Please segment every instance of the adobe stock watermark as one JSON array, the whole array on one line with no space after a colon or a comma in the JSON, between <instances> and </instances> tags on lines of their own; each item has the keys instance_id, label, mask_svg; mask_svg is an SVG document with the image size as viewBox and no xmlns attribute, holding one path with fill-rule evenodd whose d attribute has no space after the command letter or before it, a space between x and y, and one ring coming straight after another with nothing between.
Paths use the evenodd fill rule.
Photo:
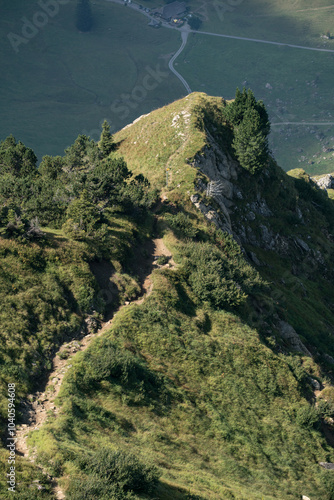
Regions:
<instances>
[{"instance_id":1,"label":"adobe stock watermark","mask_svg":"<svg viewBox=\"0 0 334 500\"><path fill-rule=\"evenodd\" d=\"M220 21L224 21L225 15L226 13L230 13L234 11L236 7L242 4L244 0L227 0L224 2L220 0L214 0L212 3L213 7L214 7Z\"/></svg>"},{"instance_id":2,"label":"adobe stock watermark","mask_svg":"<svg viewBox=\"0 0 334 500\"><path fill-rule=\"evenodd\" d=\"M15 492L16 482L15 460L16 452L16 426L15 421L16 417L15 412L15 383L8 383L8 418L7 431L8 435L7 440L8 442L7 447L9 452L8 461L9 469L6 475L8 487L8 491Z\"/></svg>"},{"instance_id":3,"label":"adobe stock watermark","mask_svg":"<svg viewBox=\"0 0 334 500\"><path fill-rule=\"evenodd\" d=\"M162 69L160 64L158 63L154 69L149 66L144 67L146 72L140 84L136 85L130 93L122 93L119 98L113 101L110 107L110 111L114 114L112 118L105 118L109 123L112 132L116 132L115 116L117 116L117 122L124 120L130 115L131 111L135 110L147 97L150 92L158 88L159 85L170 76L169 71ZM93 129L89 131L83 129L82 134L86 135L95 140L99 139L101 132L101 126L97 129ZM100 121L102 125L104 120Z\"/></svg>"},{"instance_id":4,"label":"adobe stock watermark","mask_svg":"<svg viewBox=\"0 0 334 500\"><path fill-rule=\"evenodd\" d=\"M11 32L6 35L14 51L18 53L21 45L26 44L40 32L48 23L50 19L55 17L59 12L60 6L67 4L71 1L69 0L39 0L37 3L42 10L37 10L30 20L26 17L21 17L22 25L20 34Z\"/></svg>"}]
</instances>

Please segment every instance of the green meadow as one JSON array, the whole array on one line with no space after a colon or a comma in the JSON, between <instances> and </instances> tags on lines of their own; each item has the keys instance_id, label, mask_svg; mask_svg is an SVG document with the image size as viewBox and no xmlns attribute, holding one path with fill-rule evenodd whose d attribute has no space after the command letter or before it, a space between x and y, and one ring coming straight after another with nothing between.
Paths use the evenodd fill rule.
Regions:
<instances>
[{"instance_id":1,"label":"green meadow","mask_svg":"<svg viewBox=\"0 0 334 500\"><path fill-rule=\"evenodd\" d=\"M176 66L189 83L191 88L206 92L210 95L222 95L227 99L233 98L236 86L252 88L256 96L264 101L272 123L271 147L276 158L284 170L301 167L313 174L333 171L333 155L331 151L324 153L323 148L330 149L334 148L334 108L332 86L329 71L334 59L334 54L310 51L214 37L196 34L190 36L188 43ZM306 123L332 123L332 125L276 125L277 123Z\"/></svg>"},{"instance_id":2,"label":"green meadow","mask_svg":"<svg viewBox=\"0 0 334 500\"><path fill-rule=\"evenodd\" d=\"M2 41L1 62L2 69L0 107L1 120L0 137L4 138L11 133L33 149L40 159L43 154L62 154L64 149L75 140L79 133L84 133L98 139L101 123L106 117L114 130L120 129L138 116L173 100L183 94L182 84L168 70L167 63L171 55L179 45L179 34L171 30L154 30L147 26L147 19L128 9L102 0L96 1L92 4L95 24L91 33L79 33L75 27L75 0L60 6L59 11L28 43L19 45L16 54L6 35L11 32L22 36L23 16L31 21L35 13L42 11L36 2L15 1L1 6L0 36ZM124 94L130 94L137 87L134 98L130 102L127 112L111 111L111 105ZM147 67L153 72L158 70L160 76L149 79ZM145 88L145 80L151 90Z\"/></svg>"},{"instance_id":3,"label":"green meadow","mask_svg":"<svg viewBox=\"0 0 334 500\"><path fill-rule=\"evenodd\" d=\"M180 35L176 31L164 29L155 30L147 26L148 19L129 8L103 0L92 2L95 25L90 33L79 33L75 27L75 0L60 6L58 13L26 43L22 43L15 52L8 39L8 33L22 34L23 17L31 21L41 9L37 2L15 1L1 5L0 35L2 42L1 60L2 69L0 106L1 120L0 137L4 138L11 133L34 149L40 160L43 154L60 154L81 132L97 140L102 121L107 118L114 133L138 117L177 99L185 94L184 85L168 70L167 63L180 44ZM198 34L189 36L186 48L175 63L175 67L186 79L192 90L232 98L236 87L251 87L257 98L263 100L268 110L272 124L271 147L278 162L285 170L301 167L313 175L333 171L333 158L334 116L331 75L334 54L275 46ZM331 31L331 22L334 12L331 0L297 0L292 3L285 0L275 2L231 0L203 2L195 0L187 2L189 6L203 21L201 30L210 32L334 50L334 40L321 37ZM162 0L142 0L142 5L150 8L162 5ZM326 122L330 125L312 125Z\"/></svg>"}]
</instances>

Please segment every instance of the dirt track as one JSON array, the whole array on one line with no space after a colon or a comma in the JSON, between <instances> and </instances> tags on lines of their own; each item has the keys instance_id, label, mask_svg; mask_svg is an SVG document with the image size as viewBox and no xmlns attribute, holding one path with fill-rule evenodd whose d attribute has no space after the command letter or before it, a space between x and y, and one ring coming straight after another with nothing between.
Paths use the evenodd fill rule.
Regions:
<instances>
[{"instance_id":1,"label":"dirt track","mask_svg":"<svg viewBox=\"0 0 334 500\"><path fill-rule=\"evenodd\" d=\"M147 274L145 274L145 267L141 267L138 270L142 284L142 294L135 300L119 307L110 320L105 322L96 334L89 334L78 340L74 340L61 346L54 357L52 370L50 373L44 389L29 395L23 405L23 424L17 427L16 438L16 452L34 462L36 458L36 451L28 448L27 443L27 439L29 432L39 429L46 421L50 412L57 414L59 410L55 404L55 400L59 392L64 375L72 366L71 361L73 357L77 352L86 350L90 344L93 338L100 336L111 327L116 314L119 310L132 304L141 304L151 293L153 289L153 283L151 278L153 270L159 267L155 262L156 258L163 255L170 257L168 265L175 266L171 253L164 244L163 239L152 239L150 243L151 253L148 257L150 265L146 266ZM55 492L58 499L64 499L65 496L59 486L55 484ZM62 353L68 352L67 359L62 359ZM140 266L143 264L138 261Z\"/></svg>"}]
</instances>

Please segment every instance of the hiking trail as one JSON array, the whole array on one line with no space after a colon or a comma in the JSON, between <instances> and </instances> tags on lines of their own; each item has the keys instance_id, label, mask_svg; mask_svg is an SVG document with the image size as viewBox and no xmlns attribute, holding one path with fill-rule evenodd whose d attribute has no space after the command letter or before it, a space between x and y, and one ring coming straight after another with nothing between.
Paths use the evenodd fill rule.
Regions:
<instances>
[{"instance_id":1,"label":"hiking trail","mask_svg":"<svg viewBox=\"0 0 334 500\"><path fill-rule=\"evenodd\" d=\"M35 462L37 455L36 450L29 449L27 443L27 439L30 432L40 429L47 419L51 412L56 416L59 411L55 401L59 393L63 378L66 373L72 366L71 361L76 353L85 351L89 346L92 340L98 337L111 328L113 322L116 315L120 310L133 304L141 304L152 293L153 289L152 274L155 269L168 266L174 268L176 263L172 260L172 255L163 242L162 238L157 238L149 241L150 251L145 263L141 258L137 259L137 270L141 284L141 295L136 299L119 306L110 319L102 323L101 327L95 334L90 333L78 340L74 339L61 345L54 357L52 363L52 369L43 390L32 393L27 396L22 404L22 421L24 422L17 427L16 436L16 453L28 459L32 462ZM54 490L57 499L61 500L65 498L65 495L54 479ZM168 263L162 266L156 263L157 258L163 255L169 257ZM66 358L62 353L66 352Z\"/></svg>"}]
</instances>

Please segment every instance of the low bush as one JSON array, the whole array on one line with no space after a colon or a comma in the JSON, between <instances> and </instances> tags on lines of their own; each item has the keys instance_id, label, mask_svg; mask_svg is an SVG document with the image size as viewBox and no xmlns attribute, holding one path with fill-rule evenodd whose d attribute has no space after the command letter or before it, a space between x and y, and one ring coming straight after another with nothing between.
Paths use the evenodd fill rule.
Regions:
<instances>
[{"instance_id":1,"label":"low bush","mask_svg":"<svg viewBox=\"0 0 334 500\"><path fill-rule=\"evenodd\" d=\"M163 390L163 386L162 379L157 375L149 370L146 366L140 359L130 352L120 348L109 340L107 339L93 346L95 347L85 353L83 361L76 366L73 378L68 382L71 395L77 395L87 392L95 391L99 388L102 381L108 381L113 384L117 384L121 386L126 390L129 397L132 390L136 396L135 401L145 404L145 399L149 400Z\"/></svg>"},{"instance_id":2,"label":"low bush","mask_svg":"<svg viewBox=\"0 0 334 500\"><path fill-rule=\"evenodd\" d=\"M140 291L140 287L134 278L126 274L115 273L111 281L117 286L118 292L119 301L121 304L125 301L130 301L135 299L139 295Z\"/></svg>"},{"instance_id":3,"label":"low bush","mask_svg":"<svg viewBox=\"0 0 334 500\"><path fill-rule=\"evenodd\" d=\"M156 261L156 263L159 265L164 265L168 263L169 259L169 257L164 255L160 256Z\"/></svg>"},{"instance_id":4,"label":"low bush","mask_svg":"<svg viewBox=\"0 0 334 500\"><path fill-rule=\"evenodd\" d=\"M165 215L165 219L170 228L175 232L176 236L183 238L195 238L198 232L197 228L194 227L191 221L190 217L183 212L178 212L176 215L168 214Z\"/></svg>"},{"instance_id":5,"label":"low bush","mask_svg":"<svg viewBox=\"0 0 334 500\"><path fill-rule=\"evenodd\" d=\"M221 244L221 250L218 250L216 246L208 242L203 243L191 242L184 244L180 252L186 259L184 265L184 269L189 283L196 296L202 301L207 301L216 308L220 308L228 306L237 306L243 303L247 299L247 294L261 288L265 285L256 270L245 261L238 246L229 235L225 235L224 240Z\"/></svg>"},{"instance_id":6,"label":"low bush","mask_svg":"<svg viewBox=\"0 0 334 500\"><path fill-rule=\"evenodd\" d=\"M114 451L104 448L93 453L89 456L83 456L78 459L79 467L88 477L83 481L79 479L75 479L71 481L70 486L67 492L67 496L70 500L95 499L115 500L132 499L137 498L132 494L149 494L153 493L157 485L159 476L158 470L153 466L142 463L135 455L121 451Z\"/></svg>"}]
</instances>

